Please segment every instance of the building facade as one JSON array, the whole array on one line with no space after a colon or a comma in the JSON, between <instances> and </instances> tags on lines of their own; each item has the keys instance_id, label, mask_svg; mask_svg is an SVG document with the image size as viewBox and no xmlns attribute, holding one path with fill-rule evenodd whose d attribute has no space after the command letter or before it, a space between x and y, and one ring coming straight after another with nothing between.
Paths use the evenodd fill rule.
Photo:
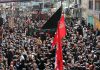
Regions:
<instances>
[{"instance_id":1,"label":"building facade","mask_svg":"<svg viewBox=\"0 0 100 70\"><path fill-rule=\"evenodd\" d=\"M88 19L88 16L96 16L100 21L100 0L74 0L74 9L73 13L74 11L73 15L77 17L85 17L83 18Z\"/></svg>"},{"instance_id":2,"label":"building facade","mask_svg":"<svg viewBox=\"0 0 100 70\"><path fill-rule=\"evenodd\" d=\"M85 19L86 18L89 16L96 16L99 20L100 18L100 0L82 0L82 6L81 4L82 11L82 15Z\"/></svg>"},{"instance_id":3,"label":"building facade","mask_svg":"<svg viewBox=\"0 0 100 70\"><path fill-rule=\"evenodd\" d=\"M87 21L87 23L91 23L89 24L93 25L95 24L94 20L94 16L98 19L100 20L100 0L82 0L81 9L82 7L82 17L84 17Z\"/></svg>"},{"instance_id":4,"label":"building facade","mask_svg":"<svg viewBox=\"0 0 100 70\"><path fill-rule=\"evenodd\" d=\"M88 2L89 6L88 6L90 14L88 15L91 15L96 16L100 21L100 0L89 0L89 4Z\"/></svg>"},{"instance_id":5,"label":"building facade","mask_svg":"<svg viewBox=\"0 0 100 70\"><path fill-rule=\"evenodd\" d=\"M72 7L73 11L73 17L82 17L81 4L81 0L73 0L69 0L70 3L72 1L73 5Z\"/></svg>"}]
</instances>

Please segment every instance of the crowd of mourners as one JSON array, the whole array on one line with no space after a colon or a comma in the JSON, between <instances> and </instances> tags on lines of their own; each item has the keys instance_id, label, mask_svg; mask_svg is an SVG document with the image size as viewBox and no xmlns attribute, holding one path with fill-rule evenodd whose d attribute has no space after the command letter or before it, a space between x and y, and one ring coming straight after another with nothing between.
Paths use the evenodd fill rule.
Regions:
<instances>
[{"instance_id":1,"label":"crowd of mourners","mask_svg":"<svg viewBox=\"0 0 100 70\"><path fill-rule=\"evenodd\" d=\"M27 19L25 18L16 18L15 22L15 26L13 28L9 28L7 20L3 25L3 38L2 43L0 48L2 49L2 58L0 62L0 70L54 70L55 66L55 55L56 45L52 50L52 45L53 37L49 30L45 31L42 31L41 28L42 24L45 23L45 20L37 21L39 22L35 21L26 22L28 18ZM96 30L93 29L93 26L90 26L84 19L74 18L72 19L69 20L71 21L67 21L67 19L65 19L66 23L66 29L67 31L66 36L63 40L63 46L62 44L63 50L63 62L64 70L100 70L100 38L98 29Z\"/></svg>"}]
</instances>

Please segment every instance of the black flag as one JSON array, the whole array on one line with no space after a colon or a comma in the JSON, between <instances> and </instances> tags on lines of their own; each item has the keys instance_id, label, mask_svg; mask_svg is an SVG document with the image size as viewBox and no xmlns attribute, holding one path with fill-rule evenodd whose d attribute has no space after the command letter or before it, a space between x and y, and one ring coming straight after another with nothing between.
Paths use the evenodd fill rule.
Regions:
<instances>
[{"instance_id":1,"label":"black flag","mask_svg":"<svg viewBox=\"0 0 100 70\"><path fill-rule=\"evenodd\" d=\"M42 29L50 29L55 28L56 30L58 22L60 20L62 11L62 5L52 16L43 26Z\"/></svg>"}]
</instances>

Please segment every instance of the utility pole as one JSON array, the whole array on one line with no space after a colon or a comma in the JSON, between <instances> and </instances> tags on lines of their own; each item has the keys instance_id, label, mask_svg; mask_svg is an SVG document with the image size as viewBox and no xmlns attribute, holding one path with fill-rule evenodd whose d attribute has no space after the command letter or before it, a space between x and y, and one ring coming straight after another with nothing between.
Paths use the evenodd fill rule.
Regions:
<instances>
[{"instance_id":1,"label":"utility pole","mask_svg":"<svg viewBox=\"0 0 100 70\"><path fill-rule=\"evenodd\" d=\"M70 1L71 0L68 0L68 8L69 10Z\"/></svg>"},{"instance_id":2,"label":"utility pole","mask_svg":"<svg viewBox=\"0 0 100 70\"><path fill-rule=\"evenodd\" d=\"M42 7L44 10L44 2L45 4L44 0L42 0L43 2L43 7Z\"/></svg>"},{"instance_id":3,"label":"utility pole","mask_svg":"<svg viewBox=\"0 0 100 70\"><path fill-rule=\"evenodd\" d=\"M63 9L63 0L61 0L61 1L62 11Z\"/></svg>"}]
</instances>

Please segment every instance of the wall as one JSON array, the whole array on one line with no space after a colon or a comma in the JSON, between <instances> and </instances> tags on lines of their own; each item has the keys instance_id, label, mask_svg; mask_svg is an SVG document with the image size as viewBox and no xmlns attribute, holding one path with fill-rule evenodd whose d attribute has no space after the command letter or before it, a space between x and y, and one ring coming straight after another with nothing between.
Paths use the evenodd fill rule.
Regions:
<instances>
[{"instance_id":1,"label":"wall","mask_svg":"<svg viewBox=\"0 0 100 70\"><path fill-rule=\"evenodd\" d=\"M89 4L88 0L82 0L81 9L82 7L82 18L83 16L86 20L88 16L88 4Z\"/></svg>"}]
</instances>

